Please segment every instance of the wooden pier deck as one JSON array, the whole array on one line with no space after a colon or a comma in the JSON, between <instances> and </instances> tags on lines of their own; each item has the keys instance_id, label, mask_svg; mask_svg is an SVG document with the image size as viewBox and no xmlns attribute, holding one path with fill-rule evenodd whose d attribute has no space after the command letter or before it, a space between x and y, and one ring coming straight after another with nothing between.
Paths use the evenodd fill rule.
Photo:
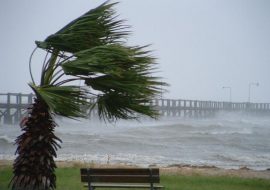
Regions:
<instances>
[{"instance_id":1,"label":"wooden pier deck","mask_svg":"<svg viewBox=\"0 0 270 190\"><path fill-rule=\"evenodd\" d=\"M234 102L203 101L195 100L186 100L178 99L180 100L170 99L153 99L152 104L160 112L161 116L168 117L178 117L201 118L208 117L212 116L221 111L234 112L243 112L260 115L266 115L270 116L270 103L254 103L244 102L240 103ZM10 93L2 93L0 96L0 124L4 123L7 124L13 124L18 123L23 116L27 113L27 107L33 102L34 94ZM92 112L86 110L90 117L97 117L97 110L92 110ZM90 100L95 102L95 99Z\"/></svg>"}]
</instances>

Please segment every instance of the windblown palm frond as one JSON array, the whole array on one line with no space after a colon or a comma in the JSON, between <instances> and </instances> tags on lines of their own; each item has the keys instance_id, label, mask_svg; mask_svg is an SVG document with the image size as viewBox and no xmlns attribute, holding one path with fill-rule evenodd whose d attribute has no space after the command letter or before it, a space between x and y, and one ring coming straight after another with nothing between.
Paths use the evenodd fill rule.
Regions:
<instances>
[{"instance_id":1,"label":"windblown palm frond","mask_svg":"<svg viewBox=\"0 0 270 190\"><path fill-rule=\"evenodd\" d=\"M148 55L147 56L148 51L144 51L135 47L130 47L124 46L117 44L109 45L100 46L75 53L74 56L77 58L74 60L65 62L62 66L66 74L71 75L93 75L97 73L115 75L120 76L124 73L132 70L135 72L149 71L149 68L154 65L154 58Z\"/></svg>"},{"instance_id":2,"label":"windblown palm frond","mask_svg":"<svg viewBox=\"0 0 270 190\"><path fill-rule=\"evenodd\" d=\"M114 112L113 110L118 110L115 118L128 118L133 111L147 115L152 117L157 115L149 111L151 105L142 105L147 103L159 93L161 82L159 82L158 78L150 76L155 73L154 72L155 59L149 55L149 51L144 51L142 47L129 47L116 44L112 45L100 46L79 52L74 54L76 58L75 60L65 62L61 65L66 75L77 76L84 80L86 85L103 94L98 95L98 108L103 110L99 113L104 113L104 111L110 112L109 118L113 118L112 116ZM109 105L119 106L119 109L108 106L110 101L114 103ZM127 109L123 109L126 105ZM103 114L104 118L107 114ZM119 110L122 110L120 115ZM112 111L108 109L113 108ZM107 93L111 93L108 96ZM144 110L147 108L148 111Z\"/></svg>"},{"instance_id":3,"label":"windblown palm frond","mask_svg":"<svg viewBox=\"0 0 270 190\"><path fill-rule=\"evenodd\" d=\"M39 87L32 85L31 86L32 88L40 99L42 99L47 104L51 111L59 115L72 118L81 117L86 117L85 113L83 112L82 108L88 105L89 108L90 104L87 100L88 98L85 90L77 86L55 86Z\"/></svg>"},{"instance_id":4,"label":"windblown palm frond","mask_svg":"<svg viewBox=\"0 0 270 190\"><path fill-rule=\"evenodd\" d=\"M115 15L115 11L111 8L118 3L113 3L109 4L108 1L101 5L96 8L89 11L80 17L76 19L70 23L54 34L46 38L44 42L36 41L37 46L41 48L49 50L56 49L67 52L74 53L83 50L102 45L113 43L117 43L121 42L123 37L127 36L129 32L125 30L130 27L123 25L124 20L116 20L117 16Z\"/></svg>"},{"instance_id":5,"label":"windblown palm frond","mask_svg":"<svg viewBox=\"0 0 270 190\"><path fill-rule=\"evenodd\" d=\"M151 100L144 97L133 96L129 94L130 95L121 94L123 93L114 92L110 92L99 96L97 100L98 112L98 113L101 118L108 119L113 119L113 120L118 118L125 119L134 119L138 118L139 115L134 115L134 111L135 112L155 118L158 116L157 110L155 110L148 104Z\"/></svg>"}]
</instances>

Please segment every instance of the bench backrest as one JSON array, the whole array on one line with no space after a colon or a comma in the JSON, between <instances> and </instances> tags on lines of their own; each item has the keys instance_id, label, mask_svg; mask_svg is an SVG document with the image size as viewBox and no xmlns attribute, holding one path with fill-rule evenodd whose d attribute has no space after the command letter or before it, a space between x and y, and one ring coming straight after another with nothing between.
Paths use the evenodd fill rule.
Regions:
<instances>
[{"instance_id":1,"label":"bench backrest","mask_svg":"<svg viewBox=\"0 0 270 190\"><path fill-rule=\"evenodd\" d=\"M105 182L112 183L158 183L160 182L159 169L157 168L123 168L120 169L116 168L81 168L81 181L84 182L102 182L107 183Z\"/></svg>"}]
</instances>

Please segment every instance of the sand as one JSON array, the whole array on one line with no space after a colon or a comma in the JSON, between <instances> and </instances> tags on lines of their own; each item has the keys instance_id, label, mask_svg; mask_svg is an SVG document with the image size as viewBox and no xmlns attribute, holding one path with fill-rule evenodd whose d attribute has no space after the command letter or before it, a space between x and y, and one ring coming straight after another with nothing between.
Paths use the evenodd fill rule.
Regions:
<instances>
[{"instance_id":1,"label":"sand","mask_svg":"<svg viewBox=\"0 0 270 190\"><path fill-rule=\"evenodd\" d=\"M270 179L270 169L259 171L252 170L245 167L238 169L227 169L219 168L212 166L213 167L207 166L199 166L183 165L179 164L179 165L164 166L160 167L156 165L148 166L151 167L159 167L161 175L163 174L170 175L181 175L190 176L194 175L209 176L227 176L245 178L253 178ZM80 162L76 161L70 162L62 161L58 161L56 162L58 167L79 167L77 168L86 167L94 167L99 168L103 167L108 168L113 168L115 167L120 168L124 168L139 167L134 165L120 164L97 164L92 162L90 163ZM9 160L0 160L0 168L3 167L11 166L13 161Z\"/></svg>"}]
</instances>

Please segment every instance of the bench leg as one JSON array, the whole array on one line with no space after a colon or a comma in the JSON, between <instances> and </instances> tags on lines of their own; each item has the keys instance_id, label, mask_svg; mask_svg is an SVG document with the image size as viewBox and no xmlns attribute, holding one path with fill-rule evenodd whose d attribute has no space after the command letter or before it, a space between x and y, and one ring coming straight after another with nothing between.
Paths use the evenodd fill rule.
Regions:
<instances>
[{"instance_id":1,"label":"bench leg","mask_svg":"<svg viewBox=\"0 0 270 190\"><path fill-rule=\"evenodd\" d=\"M89 187L88 185L88 190L95 190L95 188L90 185Z\"/></svg>"}]
</instances>

